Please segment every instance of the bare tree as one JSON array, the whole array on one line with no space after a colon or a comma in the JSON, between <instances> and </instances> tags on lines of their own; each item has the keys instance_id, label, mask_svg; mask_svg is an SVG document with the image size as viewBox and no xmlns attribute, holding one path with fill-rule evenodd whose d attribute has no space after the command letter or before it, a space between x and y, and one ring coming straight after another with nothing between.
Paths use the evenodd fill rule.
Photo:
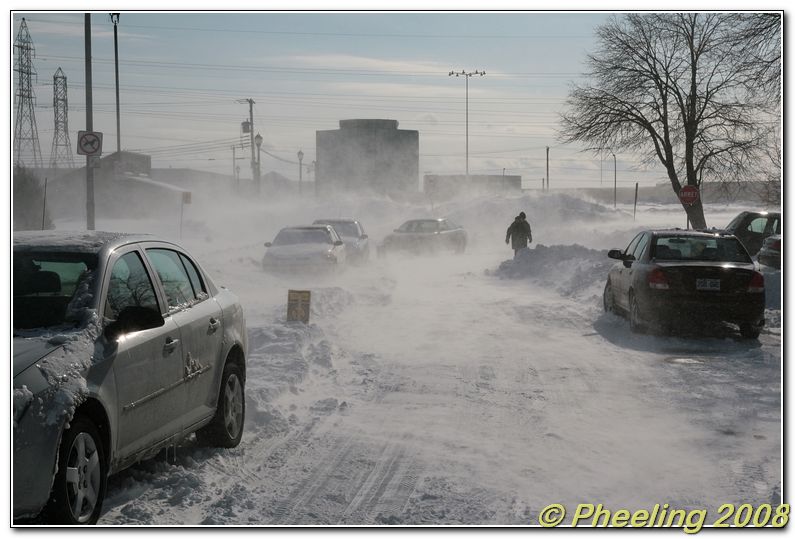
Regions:
<instances>
[{"instance_id":1,"label":"bare tree","mask_svg":"<svg viewBox=\"0 0 795 539\"><path fill-rule=\"evenodd\" d=\"M589 86L574 86L568 99L568 112L563 115L561 137L566 142L584 142L589 150L596 152L606 147L639 153L650 163L661 162L677 196L683 185L700 186L705 179L722 181L748 177L753 165L761 155L766 137L763 118L769 118L769 100L759 92L748 91L759 69L750 59L748 42L737 37L734 26L742 14L694 13L662 13L658 14L631 14L612 19L597 30L599 49L587 58ZM694 228L706 228L702 203L683 206Z\"/></svg>"}]
</instances>

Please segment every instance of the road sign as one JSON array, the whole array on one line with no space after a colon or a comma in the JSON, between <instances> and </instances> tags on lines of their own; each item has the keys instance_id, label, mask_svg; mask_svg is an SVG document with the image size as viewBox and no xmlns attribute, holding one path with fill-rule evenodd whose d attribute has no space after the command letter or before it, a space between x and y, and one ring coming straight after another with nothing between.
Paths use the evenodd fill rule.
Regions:
<instances>
[{"instance_id":1,"label":"road sign","mask_svg":"<svg viewBox=\"0 0 795 539\"><path fill-rule=\"evenodd\" d=\"M102 153L102 132L86 131L78 131L78 137L77 152L79 155L94 156L100 156Z\"/></svg>"},{"instance_id":2,"label":"road sign","mask_svg":"<svg viewBox=\"0 0 795 539\"><path fill-rule=\"evenodd\" d=\"M678 195L681 203L685 205L692 205L699 200L699 191L697 187L689 185L687 185L681 188Z\"/></svg>"},{"instance_id":3,"label":"road sign","mask_svg":"<svg viewBox=\"0 0 795 539\"><path fill-rule=\"evenodd\" d=\"M305 323L309 322L310 302L311 291L293 290L288 290L288 300L287 321L301 321Z\"/></svg>"}]
</instances>

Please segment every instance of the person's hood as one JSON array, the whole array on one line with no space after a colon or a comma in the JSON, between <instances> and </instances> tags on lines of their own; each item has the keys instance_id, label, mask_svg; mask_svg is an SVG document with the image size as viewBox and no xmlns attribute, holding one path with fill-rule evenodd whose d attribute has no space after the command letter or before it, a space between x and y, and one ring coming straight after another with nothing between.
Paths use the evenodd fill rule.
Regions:
<instances>
[{"instance_id":1,"label":"person's hood","mask_svg":"<svg viewBox=\"0 0 795 539\"><path fill-rule=\"evenodd\" d=\"M26 338L18 337L13 338L13 377L15 377L29 367L63 346L62 344L52 344L47 337Z\"/></svg>"}]
</instances>

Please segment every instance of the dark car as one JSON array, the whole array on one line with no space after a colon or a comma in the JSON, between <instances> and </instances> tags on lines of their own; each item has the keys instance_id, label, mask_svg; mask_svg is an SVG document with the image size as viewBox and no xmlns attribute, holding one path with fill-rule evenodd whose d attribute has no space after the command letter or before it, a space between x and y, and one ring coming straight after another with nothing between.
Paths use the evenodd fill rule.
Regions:
<instances>
[{"instance_id":1,"label":"dark car","mask_svg":"<svg viewBox=\"0 0 795 539\"><path fill-rule=\"evenodd\" d=\"M764 239L772 235L781 233L781 222L780 213L776 212L758 211L743 211L734 218L723 230L724 232L735 235L743 244L751 256L756 255L762 246Z\"/></svg>"},{"instance_id":2,"label":"dark car","mask_svg":"<svg viewBox=\"0 0 795 539\"><path fill-rule=\"evenodd\" d=\"M179 442L195 432L198 443L218 447L236 447L241 440L244 418L247 339L245 320L238 298L227 289L216 286L195 259L177 245L154 237L101 232L14 232L13 261L13 519L34 519L55 524L93 524L101 513L108 476Z\"/></svg>"},{"instance_id":3,"label":"dark car","mask_svg":"<svg viewBox=\"0 0 795 539\"><path fill-rule=\"evenodd\" d=\"M777 234L766 237L757 256L758 261L763 264L777 269L781 269L781 247L782 237L780 234Z\"/></svg>"},{"instance_id":4,"label":"dark car","mask_svg":"<svg viewBox=\"0 0 795 539\"><path fill-rule=\"evenodd\" d=\"M402 251L414 253L427 253L447 250L457 253L463 253L467 243L467 235L465 230L460 226L444 218L436 218L434 219L418 219L406 221L392 233L386 236L381 247L382 254L397 251Z\"/></svg>"},{"instance_id":5,"label":"dark car","mask_svg":"<svg viewBox=\"0 0 795 539\"><path fill-rule=\"evenodd\" d=\"M346 246L332 226L328 225L306 225L286 227L280 230L272 242L267 242L263 245L268 248L262 259L263 269L271 273L320 272L334 272L342 269L346 263Z\"/></svg>"},{"instance_id":6,"label":"dark car","mask_svg":"<svg viewBox=\"0 0 795 539\"><path fill-rule=\"evenodd\" d=\"M610 270L604 291L603 300L605 311L628 315L632 331L638 332L653 328L666 332L681 324L691 324L695 322L727 322L737 324L743 338L757 338L764 323L765 293L763 276L740 241L732 235L680 230L652 230L638 233L625 250L615 249L609 250L608 257L622 261Z\"/></svg>"},{"instance_id":7,"label":"dark car","mask_svg":"<svg viewBox=\"0 0 795 539\"><path fill-rule=\"evenodd\" d=\"M365 263L369 260L370 254L370 246L368 236L365 232L363 226L358 220L352 219L316 219L313 224L320 225L332 225L346 246L347 258L350 263L357 264Z\"/></svg>"}]
</instances>

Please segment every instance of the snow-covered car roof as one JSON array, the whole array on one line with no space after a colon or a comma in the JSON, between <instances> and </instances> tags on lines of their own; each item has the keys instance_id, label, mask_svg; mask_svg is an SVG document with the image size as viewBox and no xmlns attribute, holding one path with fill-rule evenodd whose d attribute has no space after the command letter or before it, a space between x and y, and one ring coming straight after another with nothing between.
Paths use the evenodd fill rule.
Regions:
<instances>
[{"instance_id":1,"label":"snow-covered car roof","mask_svg":"<svg viewBox=\"0 0 795 539\"><path fill-rule=\"evenodd\" d=\"M24 231L13 233L14 251L22 251L59 250L75 252L97 253L104 248L114 249L119 246L139 241L156 240L154 236L146 234L135 234L99 231Z\"/></svg>"}]
</instances>

